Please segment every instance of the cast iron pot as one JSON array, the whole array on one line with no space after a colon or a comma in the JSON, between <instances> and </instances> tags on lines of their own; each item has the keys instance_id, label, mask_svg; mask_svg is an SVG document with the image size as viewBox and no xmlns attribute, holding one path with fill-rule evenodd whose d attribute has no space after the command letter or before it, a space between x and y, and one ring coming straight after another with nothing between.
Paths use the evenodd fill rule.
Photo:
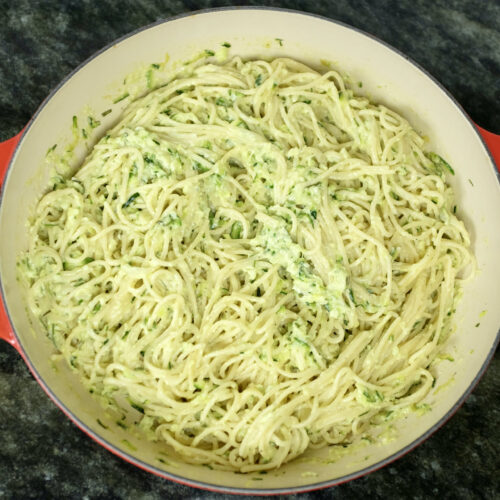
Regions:
<instances>
[{"instance_id":1,"label":"cast iron pot","mask_svg":"<svg viewBox=\"0 0 500 500\"><path fill-rule=\"evenodd\" d=\"M0 336L16 348L45 392L77 426L110 451L144 469L163 477L189 485L222 492L260 494L301 492L334 485L370 472L401 456L422 442L451 416L470 393L487 366L498 343L500 280L498 215L500 211L500 188L493 158L500 161L500 137L477 128L453 98L431 77L401 53L368 35L345 25L321 17L286 10L235 8L192 13L157 23L126 36L96 54L70 74L47 98L22 133L0 145L0 178L3 182L0 204L0 274L3 309L0 302ZM466 287L456 314L457 330L450 340L448 351L456 362L439 363L438 387L427 397L434 409L422 416L411 414L396 424L396 438L383 445L370 444L332 462L328 448L308 451L304 458L286 464L276 472L258 476L259 481L252 480L253 475L234 474L186 464L173 453L167 458L159 453L162 448L118 427L105 413L101 405L85 391L74 374L63 365L56 372L49 362L53 347L26 312L23 290L16 282L16 257L26 246L26 219L41 193L48 185L50 170L45 159L48 150L57 143L55 153L72 141L71 123L73 115L82 116L83 109L91 109L101 122L85 142L79 144L71 161L78 165L92 145L118 118L129 99L118 100L124 76L170 57L169 67L176 61L186 60L207 48L217 50L224 41L231 44L231 53L249 57L291 56L318 68L330 60L355 82L363 81L362 92L398 111L428 136L432 148L440 152L454 167L456 174L451 180L456 193L460 213L470 232L480 271L478 277ZM141 82L135 81L135 91L142 91Z\"/></svg>"}]
</instances>

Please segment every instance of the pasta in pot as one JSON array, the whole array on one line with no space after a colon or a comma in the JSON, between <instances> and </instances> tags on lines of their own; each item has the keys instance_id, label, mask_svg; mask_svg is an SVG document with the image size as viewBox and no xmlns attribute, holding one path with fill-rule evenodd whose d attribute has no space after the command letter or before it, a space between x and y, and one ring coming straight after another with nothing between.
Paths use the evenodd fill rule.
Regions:
<instances>
[{"instance_id":1,"label":"pasta in pot","mask_svg":"<svg viewBox=\"0 0 500 500\"><path fill-rule=\"evenodd\" d=\"M321 74L291 59L244 61L237 57L223 64L200 61L187 67L164 86L135 101L125 111L120 122L97 143L73 178L61 178L40 201L30 222L30 247L19 259L20 274L28 292L29 308L40 320L57 349L94 393L111 398L122 393L141 416L140 426L151 438L170 444L186 461L245 472L276 468L312 447L348 442L394 412L422 402L434 381L429 368L452 328L452 316L465 273L474 266L468 233L455 213L453 194L444 173L452 168L437 154L423 152L424 141L403 118L389 109L354 94L335 70Z\"/></svg>"}]
</instances>

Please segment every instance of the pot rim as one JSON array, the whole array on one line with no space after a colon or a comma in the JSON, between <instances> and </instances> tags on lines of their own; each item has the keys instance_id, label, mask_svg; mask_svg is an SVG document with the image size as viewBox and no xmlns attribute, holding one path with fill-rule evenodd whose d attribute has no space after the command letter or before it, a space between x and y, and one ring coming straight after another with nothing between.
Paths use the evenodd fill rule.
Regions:
<instances>
[{"instance_id":1,"label":"pot rim","mask_svg":"<svg viewBox=\"0 0 500 500\"><path fill-rule=\"evenodd\" d=\"M5 298L6 294L0 272L0 298L4 303L7 316L12 326L12 330L19 352L38 383L49 397L77 427L106 449L126 461L142 469L161 477L184 485L219 493L247 495L274 495L303 493L335 486L369 474L389 464L405 455L426 440L448 421L462 405L475 387L489 366L500 340L500 328L489 352L475 377L460 397L441 419L412 442L388 457L358 471L333 479L302 486L283 488L266 488L260 489L222 486L190 479L163 470L138 459L132 454L122 450L105 439L97 432L93 431L83 422L54 394L49 386L40 375L23 348L9 313ZM232 6L194 10L159 20L130 32L112 41L87 58L60 81L42 102L26 126L9 162L4 179L4 185L15 159L18 149L22 146L25 136L43 109L65 83L96 58L117 44L151 28L187 17L226 11L272 11L311 17L346 28L364 36L404 59L429 78L458 109L482 144L490 160L490 164L500 185L500 173L495 167L494 160L483 139L469 116L448 90L433 76L405 53L375 36L349 24L317 14L293 9L261 6L252 6L244 7ZM3 188L0 193L0 211L1 213L4 193Z\"/></svg>"}]
</instances>

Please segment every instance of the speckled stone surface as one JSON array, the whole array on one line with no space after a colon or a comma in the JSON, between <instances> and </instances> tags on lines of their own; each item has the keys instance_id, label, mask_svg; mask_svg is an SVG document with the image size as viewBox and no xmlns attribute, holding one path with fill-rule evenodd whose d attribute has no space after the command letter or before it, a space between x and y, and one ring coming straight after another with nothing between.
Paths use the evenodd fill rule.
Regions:
<instances>
[{"instance_id":1,"label":"speckled stone surface","mask_svg":"<svg viewBox=\"0 0 500 500\"><path fill-rule=\"evenodd\" d=\"M128 464L106 451L77 429L43 393L16 352L5 343L0 342L0 498L118 498L149 499L172 498L223 498L227 496L192 489L155 477ZM435 1L359 0L292 0L267 2L267 6L284 7L312 12L342 21L371 33L406 53L444 84L477 123L500 134L500 2L496 0L439 0ZM168 16L202 8L231 5L223 1L83 0L48 1L0 0L0 140L6 139L20 130L49 91L70 71L98 49L129 31ZM395 463L356 481L318 492L305 494L300 498L500 498L500 359L497 354L486 374L465 404L445 426L418 448ZM238 4L257 5L261 2L240 2Z\"/></svg>"}]
</instances>

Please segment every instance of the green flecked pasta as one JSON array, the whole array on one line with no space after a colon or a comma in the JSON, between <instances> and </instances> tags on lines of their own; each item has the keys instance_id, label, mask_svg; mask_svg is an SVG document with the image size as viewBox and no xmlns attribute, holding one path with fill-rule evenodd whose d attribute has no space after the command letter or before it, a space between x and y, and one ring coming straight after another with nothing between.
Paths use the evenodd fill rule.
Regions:
<instances>
[{"instance_id":1,"label":"green flecked pasta","mask_svg":"<svg viewBox=\"0 0 500 500\"><path fill-rule=\"evenodd\" d=\"M309 447L348 443L369 432L375 423L423 401L434 383L432 364L452 328L453 310L467 271L475 266L466 229L455 214L452 190L434 156L424 151L424 141L401 115L354 94L335 70L321 74L291 59L245 61L236 57L225 63L193 62L168 83L127 106L119 122L95 146L73 178L59 179L39 201L29 225L29 248L19 258L20 275L27 290L29 308L40 321L55 346L95 395L129 402L141 429L150 437L176 450L188 462L244 472L271 470L301 454Z\"/></svg>"}]
</instances>

